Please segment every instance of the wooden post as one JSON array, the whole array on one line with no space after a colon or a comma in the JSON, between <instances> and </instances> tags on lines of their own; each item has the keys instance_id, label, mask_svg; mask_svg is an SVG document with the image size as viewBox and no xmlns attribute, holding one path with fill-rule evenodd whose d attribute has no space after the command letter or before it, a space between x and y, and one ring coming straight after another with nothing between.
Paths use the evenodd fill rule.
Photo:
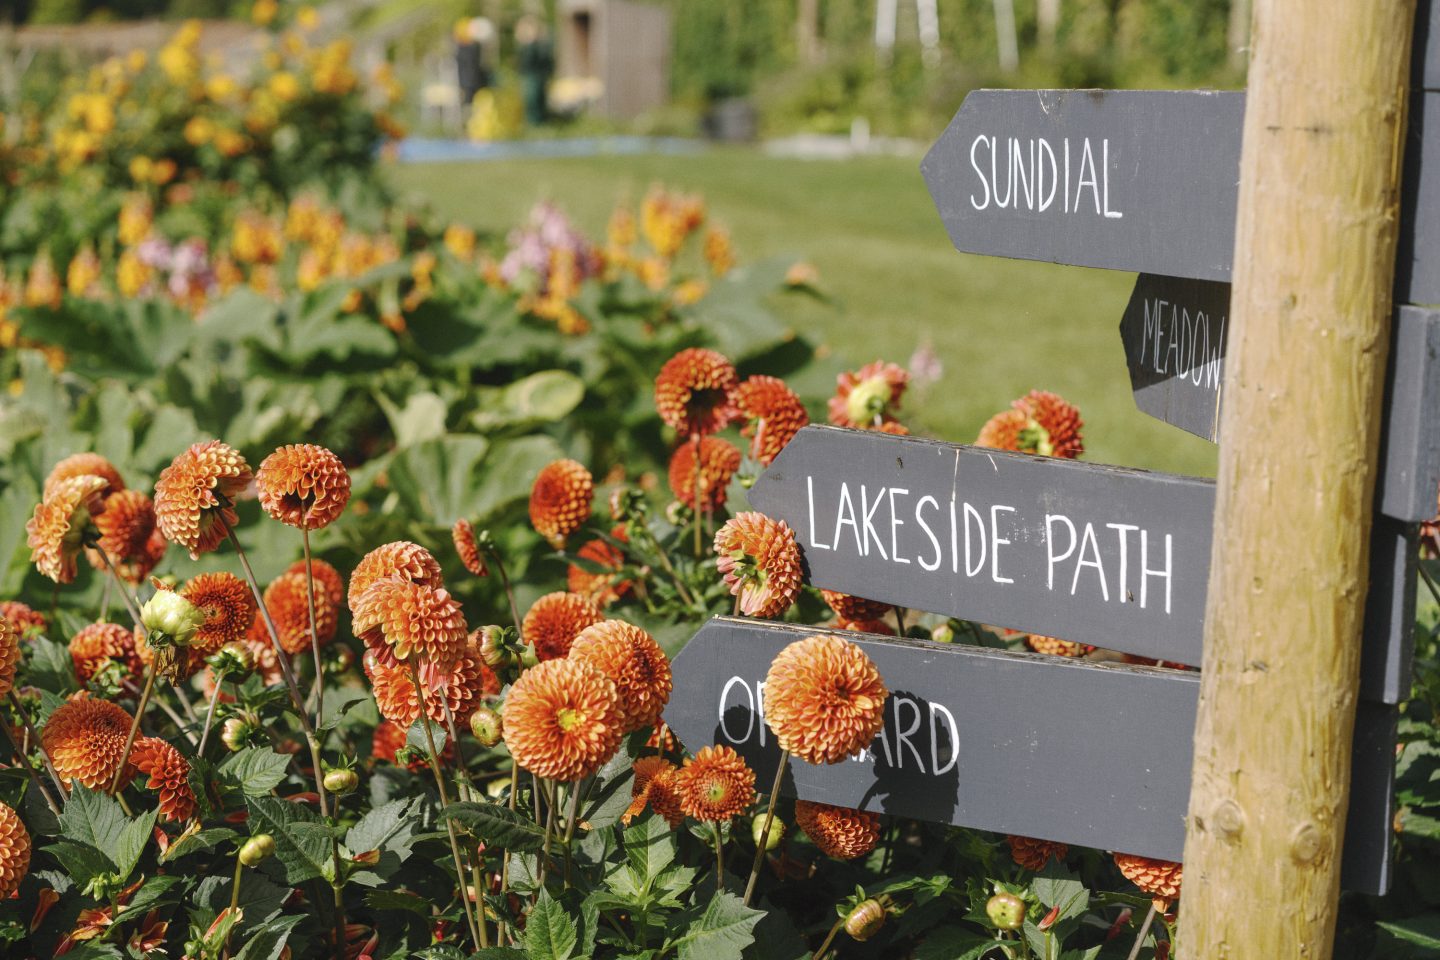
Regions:
<instances>
[{"instance_id":1,"label":"wooden post","mask_svg":"<svg viewBox=\"0 0 1440 960\"><path fill-rule=\"evenodd\" d=\"M1350 745L1356 705L1360 634L1390 310L1414 0L1361 0L1325 5L1323 16L1304 0L1256 0L1240 180L1227 395L1222 417L1217 502L1182 900L1181 952L1196 958L1331 957L1339 883L1339 857L1350 776Z\"/></svg>"}]
</instances>

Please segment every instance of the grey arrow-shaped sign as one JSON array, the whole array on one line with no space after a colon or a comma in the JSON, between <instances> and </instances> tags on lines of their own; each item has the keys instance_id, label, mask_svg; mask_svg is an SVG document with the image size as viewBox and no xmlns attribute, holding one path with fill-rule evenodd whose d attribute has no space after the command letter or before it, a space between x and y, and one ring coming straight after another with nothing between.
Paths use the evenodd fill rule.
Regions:
<instances>
[{"instance_id":1,"label":"grey arrow-shaped sign","mask_svg":"<svg viewBox=\"0 0 1440 960\"><path fill-rule=\"evenodd\" d=\"M884 711L885 728L866 752L836 765L814 766L792 759L782 789L802 798L901 816L1174 860L1182 859L1199 679L1197 674L845 633L872 658L891 692ZM714 743L731 745L768 783L780 754L763 718L764 680L773 659L785 646L817 629L723 617L707 622L674 661L675 687L664 718L691 750ZM1364 702L1357 716L1342 879L1347 888L1383 894L1389 878L1396 707Z\"/></svg>"},{"instance_id":2,"label":"grey arrow-shaped sign","mask_svg":"<svg viewBox=\"0 0 1440 960\"><path fill-rule=\"evenodd\" d=\"M801 430L748 492L752 507L791 526L802 549L808 579L815 586L906 607L1191 665L1200 664L1214 505L1213 481L814 424ZM1361 696L1393 704L1408 693L1410 622L1415 584L1413 528L1383 520L1375 529Z\"/></svg>"}]
</instances>

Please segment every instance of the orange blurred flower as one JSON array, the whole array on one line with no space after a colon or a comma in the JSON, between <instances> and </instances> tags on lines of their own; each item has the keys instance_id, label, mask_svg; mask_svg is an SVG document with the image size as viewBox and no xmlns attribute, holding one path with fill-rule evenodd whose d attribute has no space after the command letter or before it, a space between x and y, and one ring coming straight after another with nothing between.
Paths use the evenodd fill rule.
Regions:
<instances>
[{"instance_id":1,"label":"orange blurred flower","mask_svg":"<svg viewBox=\"0 0 1440 960\"><path fill-rule=\"evenodd\" d=\"M888 691L872 661L856 644L833 635L814 635L790 644L775 658L767 674L765 693L765 719L782 748L811 764L838 763L868 746L883 727L883 710Z\"/></svg>"},{"instance_id":2,"label":"orange blurred flower","mask_svg":"<svg viewBox=\"0 0 1440 960\"><path fill-rule=\"evenodd\" d=\"M651 635L641 628L619 620L605 620L587 627L575 639L568 655L569 659L592 664L615 684L619 694L624 734L656 724L669 699L673 685L669 659Z\"/></svg>"},{"instance_id":3,"label":"orange blurred flower","mask_svg":"<svg viewBox=\"0 0 1440 960\"><path fill-rule=\"evenodd\" d=\"M562 459L550 463L539 472L532 487L529 503L529 513L532 524L538 533L558 549L563 546L566 537L581 527L591 514L593 494L593 478L585 467L574 460Z\"/></svg>"},{"instance_id":4,"label":"orange blurred flower","mask_svg":"<svg viewBox=\"0 0 1440 960\"><path fill-rule=\"evenodd\" d=\"M473 528L469 521L462 518L456 521L452 528L452 540L463 565L469 572L478 577L488 577L488 569L486 565Z\"/></svg>"},{"instance_id":5,"label":"orange blurred flower","mask_svg":"<svg viewBox=\"0 0 1440 960\"><path fill-rule=\"evenodd\" d=\"M879 818L876 814L840 806L797 800L795 812L797 824L822 852L831 857L844 860L854 859L870 852L878 842L880 830Z\"/></svg>"},{"instance_id":6,"label":"orange blurred flower","mask_svg":"<svg viewBox=\"0 0 1440 960\"><path fill-rule=\"evenodd\" d=\"M82 684L87 683L110 662L119 664L125 679L137 679L142 675L144 663L140 653L145 638L133 628L104 622L89 624L75 633L68 644L77 677Z\"/></svg>"},{"instance_id":7,"label":"orange blurred flower","mask_svg":"<svg viewBox=\"0 0 1440 960\"><path fill-rule=\"evenodd\" d=\"M892 605L859 597L822 589L821 596L841 620L853 622L881 619L892 611Z\"/></svg>"},{"instance_id":8,"label":"orange blurred flower","mask_svg":"<svg viewBox=\"0 0 1440 960\"><path fill-rule=\"evenodd\" d=\"M682 810L686 815L705 822L723 822L745 813L755 800L755 773L730 746L705 746L692 758L687 758L682 768L675 776L675 788L679 796Z\"/></svg>"},{"instance_id":9,"label":"orange blurred flower","mask_svg":"<svg viewBox=\"0 0 1440 960\"><path fill-rule=\"evenodd\" d=\"M263 600L277 631L282 649L291 656L311 648L309 610L306 595L306 578L303 572L289 572L275 579L263 592ZM338 605L332 603L323 583L317 580L314 586L317 642L322 646L329 644L334 638L338 625Z\"/></svg>"},{"instance_id":10,"label":"orange blurred flower","mask_svg":"<svg viewBox=\"0 0 1440 960\"><path fill-rule=\"evenodd\" d=\"M1017 835L1007 835L1007 841L1012 858L1016 864L1028 870L1040 871L1052 857L1062 863L1068 852L1068 844Z\"/></svg>"},{"instance_id":11,"label":"orange blurred flower","mask_svg":"<svg viewBox=\"0 0 1440 960\"><path fill-rule=\"evenodd\" d=\"M699 456L699 484L702 509L707 512L717 511L725 504L728 485L741 463L741 452L726 440L706 436L701 438ZM689 507L695 510L696 462L696 444L690 440L677 447L669 462L668 475L670 489L675 497Z\"/></svg>"},{"instance_id":12,"label":"orange blurred flower","mask_svg":"<svg viewBox=\"0 0 1440 960\"><path fill-rule=\"evenodd\" d=\"M177 592L205 613L206 621L197 631L190 644L191 648L202 655L211 655L227 643L243 640L250 630L257 615L257 605L252 592L247 584L229 572L201 573L189 581Z\"/></svg>"},{"instance_id":13,"label":"orange blurred flower","mask_svg":"<svg viewBox=\"0 0 1440 960\"><path fill-rule=\"evenodd\" d=\"M16 670L22 656L19 643L19 633L10 621L0 614L0 699L12 691Z\"/></svg>"},{"instance_id":14,"label":"orange blurred flower","mask_svg":"<svg viewBox=\"0 0 1440 960\"><path fill-rule=\"evenodd\" d=\"M143 737L136 740L129 761L140 773L148 777L147 788L159 794L159 812L162 820L173 822L187 820L194 816L197 807L196 798L188 782L190 767L189 763L175 747L159 737Z\"/></svg>"},{"instance_id":15,"label":"orange blurred flower","mask_svg":"<svg viewBox=\"0 0 1440 960\"><path fill-rule=\"evenodd\" d=\"M9 621L21 640L28 639L37 634L43 635L48 629L48 621L44 615L19 601L0 601L0 616Z\"/></svg>"},{"instance_id":16,"label":"orange blurred flower","mask_svg":"<svg viewBox=\"0 0 1440 960\"><path fill-rule=\"evenodd\" d=\"M797 395L780 378L764 375L753 375L740 384L734 394L735 408L746 424L741 430L742 435L751 438L751 455L763 465L768 466L798 431L809 423L808 413Z\"/></svg>"},{"instance_id":17,"label":"orange blurred flower","mask_svg":"<svg viewBox=\"0 0 1440 960\"><path fill-rule=\"evenodd\" d=\"M690 348L679 352L666 362L655 381L655 405L661 420L685 439L698 434L712 434L722 429L735 417L732 395L739 382L733 363L712 349Z\"/></svg>"},{"instance_id":18,"label":"orange blurred flower","mask_svg":"<svg viewBox=\"0 0 1440 960\"><path fill-rule=\"evenodd\" d=\"M159 527L169 540L186 548L194 559L216 547L237 522L233 501L250 483L253 475L246 461L236 450L218 439L194 444L178 456L161 473L155 489L155 505Z\"/></svg>"},{"instance_id":19,"label":"orange blurred flower","mask_svg":"<svg viewBox=\"0 0 1440 960\"><path fill-rule=\"evenodd\" d=\"M624 719L615 685L600 670L586 663L565 659L545 661L521 673L504 702L503 719L507 747L520 766L539 777L559 781L576 781L593 773L613 755L622 739Z\"/></svg>"},{"instance_id":20,"label":"orange blurred flower","mask_svg":"<svg viewBox=\"0 0 1440 960\"><path fill-rule=\"evenodd\" d=\"M125 710L111 702L90 697L66 701L52 712L41 733L42 745L63 782L75 781L91 789L108 790L120 765L132 718ZM122 785L130 778L130 770L121 776Z\"/></svg>"},{"instance_id":21,"label":"orange blurred flower","mask_svg":"<svg viewBox=\"0 0 1440 960\"><path fill-rule=\"evenodd\" d=\"M93 529L93 516L103 510L102 492L106 482L98 476L82 475L64 480L57 484L53 492L37 505L33 517L26 523L27 543L32 552L32 559L40 573L59 583L70 583L76 575L76 563L87 528Z\"/></svg>"},{"instance_id":22,"label":"orange blurred flower","mask_svg":"<svg viewBox=\"0 0 1440 960\"><path fill-rule=\"evenodd\" d=\"M792 604L800 589L802 578L799 549L792 531L785 522L772 520L761 513L751 511L737 514L718 530L713 544L718 556L717 567L733 595L738 595L740 611L748 616L763 618L779 617Z\"/></svg>"},{"instance_id":23,"label":"orange blurred flower","mask_svg":"<svg viewBox=\"0 0 1440 960\"><path fill-rule=\"evenodd\" d=\"M0 803L0 900L8 900L16 891L27 874L31 856L31 839L25 826L14 810L7 805Z\"/></svg>"},{"instance_id":24,"label":"orange blurred flower","mask_svg":"<svg viewBox=\"0 0 1440 960\"><path fill-rule=\"evenodd\" d=\"M984 424L976 441L976 446L1072 459L1081 455L1084 449L1081 434L1082 421L1077 409L1055 394L1036 390L1013 402L1010 410L999 412Z\"/></svg>"},{"instance_id":25,"label":"orange blurred flower","mask_svg":"<svg viewBox=\"0 0 1440 960\"><path fill-rule=\"evenodd\" d=\"M1081 657L1095 650L1096 646L1033 634L1026 637L1026 643L1032 650L1036 652L1073 658Z\"/></svg>"},{"instance_id":26,"label":"orange blurred flower","mask_svg":"<svg viewBox=\"0 0 1440 960\"><path fill-rule=\"evenodd\" d=\"M327 602L338 608L345 595L345 586L343 578L333 565L321 559L311 557L311 573L318 590L322 590ZM306 571L305 559L294 561L285 571L286 574L298 574L304 578Z\"/></svg>"},{"instance_id":27,"label":"orange blurred flower","mask_svg":"<svg viewBox=\"0 0 1440 960\"><path fill-rule=\"evenodd\" d=\"M312 444L296 444L278 448L264 460L255 476L261 504L271 517L293 527L308 530L323 528L338 518L350 499L351 480L341 460L331 450Z\"/></svg>"},{"instance_id":28,"label":"orange blurred flower","mask_svg":"<svg viewBox=\"0 0 1440 960\"><path fill-rule=\"evenodd\" d=\"M554 592L538 598L523 618L521 634L525 642L534 648L537 658L541 661L563 658L567 656L576 637L586 628L604 620L604 614L596 604L582 596L564 592Z\"/></svg>"},{"instance_id":29,"label":"orange blurred flower","mask_svg":"<svg viewBox=\"0 0 1440 960\"><path fill-rule=\"evenodd\" d=\"M877 360L853 372L843 372L837 378L837 393L828 400L829 422L840 426L863 429L872 429L894 421L893 410L898 407L909 380L908 372L895 364Z\"/></svg>"},{"instance_id":30,"label":"orange blurred flower","mask_svg":"<svg viewBox=\"0 0 1440 960\"><path fill-rule=\"evenodd\" d=\"M576 556L600 568L600 571L592 571L572 562L567 569L567 586L570 592L582 596L604 609L628 594L633 588L632 581L619 579L618 571L622 568L625 558L624 553L603 539L595 538L582 545L576 552Z\"/></svg>"},{"instance_id":31,"label":"orange blurred flower","mask_svg":"<svg viewBox=\"0 0 1440 960\"><path fill-rule=\"evenodd\" d=\"M672 829L678 826L684 819L680 798L676 789L675 776L677 769L674 764L659 757L640 757L633 764L632 802L620 819L626 826L648 806L665 819Z\"/></svg>"}]
</instances>

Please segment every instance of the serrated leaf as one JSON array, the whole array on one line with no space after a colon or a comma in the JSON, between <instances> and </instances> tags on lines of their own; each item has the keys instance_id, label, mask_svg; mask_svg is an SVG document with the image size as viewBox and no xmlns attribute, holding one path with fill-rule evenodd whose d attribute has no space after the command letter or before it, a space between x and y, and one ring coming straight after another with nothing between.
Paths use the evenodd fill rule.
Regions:
<instances>
[{"instance_id":1,"label":"serrated leaf","mask_svg":"<svg viewBox=\"0 0 1440 960\"><path fill-rule=\"evenodd\" d=\"M544 832L527 817L505 807L489 803L462 802L451 804L443 815L465 826L490 847L503 847L512 851L533 852L543 848Z\"/></svg>"},{"instance_id":2,"label":"serrated leaf","mask_svg":"<svg viewBox=\"0 0 1440 960\"><path fill-rule=\"evenodd\" d=\"M527 953L522 949L507 947L487 947L479 950L470 955L471 960L525 960Z\"/></svg>"},{"instance_id":3,"label":"serrated leaf","mask_svg":"<svg viewBox=\"0 0 1440 960\"><path fill-rule=\"evenodd\" d=\"M152 810L125 825L115 840L114 850L112 855L122 882L127 882L151 838L158 811Z\"/></svg>"},{"instance_id":4,"label":"serrated leaf","mask_svg":"<svg viewBox=\"0 0 1440 960\"><path fill-rule=\"evenodd\" d=\"M233 829L221 827L214 827L201 830L194 834L183 835L171 844L160 858L160 863L166 863L183 856L211 849L220 843L239 837L239 833Z\"/></svg>"},{"instance_id":5,"label":"serrated leaf","mask_svg":"<svg viewBox=\"0 0 1440 960\"><path fill-rule=\"evenodd\" d=\"M281 954L293 928L305 919L304 915L280 917L266 922L249 934L244 946L235 956L235 960L276 960Z\"/></svg>"},{"instance_id":6,"label":"serrated leaf","mask_svg":"<svg viewBox=\"0 0 1440 960\"><path fill-rule=\"evenodd\" d=\"M419 802L407 799L398 799L374 808L365 814L346 834L345 846L356 855L375 850L394 853L403 861L410 853L410 848L418 821L412 808Z\"/></svg>"},{"instance_id":7,"label":"serrated leaf","mask_svg":"<svg viewBox=\"0 0 1440 960\"><path fill-rule=\"evenodd\" d=\"M164 898L171 888L181 883L183 878L172 875L161 875L146 879L140 888L120 912L114 918L115 923L119 923L147 912Z\"/></svg>"},{"instance_id":8,"label":"serrated leaf","mask_svg":"<svg viewBox=\"0 0 1440 960\"><path fill-rule=\"evenodd\" d=\"M1440 950L1440 917L1432 914L1414 917L1399 921L1382 921L1377 924L1396 938L1432 950Z\"/></svg>"},{"instance_id":9,"label":"serrated leaf","mask_svg":"<svg viewBox=\"0 0 1440 960\"><path fill-rule=\"evenodd\" d=\"M67 694L78 689L73 660L66 646L39 635L30 642L25 674L28 685L60 695Z\"/></svg>"},{"instance_id":10,"label":"serrated leaf","mask_svg":"<svg viewBox=\"0 0 1440 960\"><path fill-rule=\"evenodd\" d=\"M622 835L622 844L627 860L639 879L640 884L648 887L659 874L674 861L676 850L673 834L668 825L661 817L649 813L625 829Z\"/></svg>"},{"instance_id":11,"label":"serrated leaf","mask_svg":"<svg viewBox=\"0 0 1440 960\"><path fill-rule=\"evenodd\" d=\"M1031 888L1041 903L1050 908L1059 907L1060 912L1056 922L1079 916L1088 908L1089 890L1069 870L1058 864L1050 863L1033 881Z\"/></svg>"},{"instance_id":12,"label":"serrated leaf","mask_svg":"<svg viewBox=\"0 0 1440 960\"><path fill-rule=\"evenodd\" d=\"M999 946L999 942L990 937L984 937L959 927L948 927L936 931L919 944L914 953L914 960L978 960L987 952Z\"/></svg>"},{"instance_id":13,"label":"serrated leaf","mask_svg":"<svg viewBox=\"0 0 1440 960\"><path fill-rule=\"evenodd\" d=\"M558 902L552 899L547 891L542 890L526 921L525 936L525 947L528 960L570 960L579 942L579 933L575 922Z\"/></svg>"},{"instance_id":14,"label":"serrated leaf","mask_svg":"<svg viewBox=\"0 0 1440 960\"><path fill-rule=\"evenodd\" d=\"M300 805L270 797L249 797L246 802L250 814L248 824L252 834L269 833L275 840L277 858L285 868L286 882L293 886L315 877L334 878L330 836L317 815Z\"/></svg>"},{"instance_id":15,"label":"serrated leaf","mask_svg":"<svg viewBox=\"0 0 1440 960\"><path fill-rule=\"evenodd\" d=\"M217 775L228 784L240 789L245 795L253 797L266 795L285 779L290 757L265 747L248 747L227 757L216 769Z\"/></svg>"},{"instance_id":16,"label":"serrated leaf","mask_svg":"<svg viewBox=\"0 0 1440 960\"><path fill-rule=\"evenodd\" d=\"M725 891L715 895L697 917L692 911L680 916L680 928L685 933L670 942L678 951L678 960L741 960L743 950L754 941L753 929L764 915L763 911L746 907L739 897Z\"/></svg>"},{"instance_id":17,"label":"serrated leaf","mask_svg":"<svg viewBox=\"0 0 1440 960\"><path fill-rule=\"evenodd\" d=\"M423 720L418 720L407 730L406 746L417 751L426 757L430 757L429 738L433 737L436 751L440 754L444 754L447 742L446 731L437 724L431 724L428 735Z\"/></svg>"},{"instance_id":18,"label":"serrated leaf","mask_svg":"<svg viewBox=\"0 0 1440 960\"><path fill-rule=\"evenodd\" d=\"M75 884L82 888L86 886L97 876L116 872L115 866L108 856L91 845L67 840L61 841L43 848L58 861Z\"/></svg>"},{"instance_id":19,"label":"serrated leaf","mask_svg":"<svg viewBox=\"0 0 1440 960\"><path fill-rule=\"evenodd\" d=\"M95 848L113 861L115 856L117 839L128 821L116 799L77 784L72 790L59 819L62 837Z\"/></svg>"},{"instance_id":20,"label":"serrated leaf","mask_svg":"<svg viewBox=\"0 0 1440 960\"><path fill-rule=\"evenodd\" d=\"M382 889L374 889L367 892L365 902L375 910L406 911L428 919L432 916L433 906L429 900L415 893Z\"/></svg>"}]
</instances>

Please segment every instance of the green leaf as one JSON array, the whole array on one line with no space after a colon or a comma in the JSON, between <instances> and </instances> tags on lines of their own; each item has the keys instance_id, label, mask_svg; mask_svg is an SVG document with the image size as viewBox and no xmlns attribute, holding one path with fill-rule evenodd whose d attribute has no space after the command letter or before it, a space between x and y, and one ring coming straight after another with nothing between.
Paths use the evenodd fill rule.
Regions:
<instances>
[{"instance_id":1,"label":"green leaf","mask_svg":"<svg viewBox=\"0 0 1440 960\"><path fill-rule=\"evenodd\" d=\"M44 637L37 637L32 641L26 667L27 684L63 695L79 688L74 671L74 663L67 646Z\"/></svg>"},{"instance_id":2,"label":"green leaf","mask_svg":"<svg viewBox=\"0 0 1440 960\"><path fill-rule=\"evenodd\" d=\"M407 911L427 919L432 915L433 905L428 899L407 891L380 889L369 890L364 901L375 910Z\"/></svg>"},{"instance_id":3,"label":"green leaf","mask_svg":"<svg viewBox=\"0 0 1440 960\"><path fill-rule=\"evenodd\" d=\"M1388 922L1384 921L1378 922L1379 926L1400 940L1433 950L1440 950L1440 917L1433 914L1427 914L1399 921Z\"/></svg>"},{"instance_id":4,"label":"green leaf","mask_svg":"<svg viewBox=\"0 0 1440 960\"><path fill-rule=\"evenodd\" d=\"M1440 819L1421 814L1411 809L1406 808L1402 813L1399 819L1401 830L1406 835L1434 838L1440 838Z\"/></svg>"},{"instance_id":5,"label":"green leaf","mask_svg":"<svg viewBox=\"0 0 1440 960\"><path fill-rule=\"evenodd\" d=\"M59 862L76 886L82 888L86 886L97 876L116 872L115 866L108 856L93 846L83 843L67 840L63 840L43 848Z\"/></svg>"},{"instance_id":6,"label":"green leaf","mask_svg":"<svg viewBox=\"0 0 1440 960\"><path fill-rule=\"evenodd\" d=\"M460 802L451 804L443 815L465 826L489 846L505 848L512 851L533 852L543 848L544 832L528 817L505 807L491 803Z\"/></svg>"},{"instance_id":7,"label":"green leaf","mask_svg":"<svg viewBox=\"0 0 1440 960\"><path fill-rule=\"evenodd\" d=\"M1060 907L1060 913L1056 922L1076 917L1084 913L1089 903L1089 891L1071 872L1059 864L1051 863L1037 876L1032 884L1032 891L1047 908Z\"/></svg>"},{"instance_id":8,"label":"green leaf","mask_svg":"<svg viewBox=\"0 0 1440 960\"><path fill-rule=\"evenodd\" d=\"M249 934L244 946L235 956L235 960L276 960L281 954L293 928L305 919L304 915L292 916L278 918L268 921Z\"/></svg>"},{"instance_id":9,"label":"green leaf","mask_svg":"<svg viewBox=\"0 0 1440 960\"><path fill-rule=\"evenodd\" d=\"M146 847L150 842L158 811L153 809L126 824L114 841L115 845L111 854L117 867L122 882L128 881Z\"/></svg>"},{"instance_id":10,"label":"green leaf","mask_svg":"<svg viewBox=\"0 0 1440 960\"><path fill-rule=\"evenodd\" d=\"M72 791L59 819L62 837L95 848L112 860L116 857L117 841L128 821L115 799L77 784Z\"/></svg>"},{"instance_id":11,"label":"green leaf","mask_svg":"<svg viewBox=\"0 0 1440 960\"><path fill-rule=\"evenodd\" d=\"M570 960L579 942L579 932L575 922L558 902L552 899L547 891L542 890L526 921L525 938L526 953L529 960Z\"/></svg>"},{"instance_id":12,"label":"green leaf","mask_svg":"<svg viewBox=\"0 0 1440 960\"><path fill-rule=\"evenodd\" d=\"M222 780L240 790L249 797L265 796L285 779L290 758L267 747L248 747L227 757L217 768L216 773Z\"/></svg>"},{"instance_id":13,"label":"green leaf","mask_svg":"<svg viewBox=\"0 0 1440 960\"><path fill-rule=\"evenodd\" d=\"M124 921L144 914L157 904L171 888L182 882L183 878L173 875L161 875L146 879L142 886L134 895L129 902L114 918L117 924Z\"/></svg>"},{"instance_id":14,"label":"green leaf","mask_svg":"<svg viewBox=\"0 0 1440 960\"><path fill-rule=\"evenodd\" d=\"M575 409L584 397L584 382L572 373L562 370L547 370L536 373L504 386L477 392L478 408L472 419L476 429L485 432L514 427L532 427L561 420Z\"/></svg>"},{"instance_id":15,"label":"green leaf","mask_svg":"<svg viewBox=\"0 0 1440 960\"><path fill-rule=\"evenodd\" d=\"M404 798L395 800L372 809L346 832L345 846L357 855L371 851L394 852L402 860L408 857L418 821L414 808L418 806L420 801Z\"/></svg>"},{"instance_id":16,"label":"green leaf","mask_svg":"<svg viewBox=\"0 0 1440 960\"><path fill-rule=\"evenodd\" d=\"M285 868L286 882L293 886L316 877L333 878L331 843L328 832L316 814L297 804L270 797L249 797L246 802L249 813L248 825L252 834L268 833L275 839L276 856Z\"/></svg>"},{"instance_id":17,"label":"green leaf","mask_svg":"<svg viewBox=\"0 0 1440 960\"><path fill-rule=\"evenodd\" d=\"M981 936L960 927L948 927L936 931L919 944L914 953L914 960L979 960L986 952L996 948L1000 945L998 941L990 937Z\"/></svg>"},{"instance_id":18,"label":"green leaf","mask_svg":"<svg viewBox=\"0 0 1440 960\"><path fill-rule=\"evenodd\" d=\"M649 813L625 829L622 835L622 844L629 864L643 885L648 887L661 872L673 862L676 851L673 833L662 817Z\"/></svg>"},{"instance_id":19,"label":"green leaf","mask_svg":"<svg viewBox=\"0 0 1440 960\"><path fill-rule=\"evenodd\" d=\"M487 947L479 950L470 955L471 960L525 960L527 953L521 949L509 947Z\"/></svg>"},{"instance_id":20,"label":"green leaf","mask_svg":"<svg viewBox=\"0 0 1440 960\"><path fill-rule=\"evenodd\" d=\"M377 392L375 397L389 421L396 440L396 448L403 449L425 441L444 437L446 433L447 406L444 400L434 392L420 391L406 396L404 408L399 407L384 394Z\"/></svg>"},{"instance_id":21,"label":"green leaf","mask_svg":"<svg viewBox=\"0 0 1440 960\"><path fill-rule=\"evenodd\" d=\"M691 910L677 918L678 929L686 932L670 944L678 950L678 960L741 960L743 950L754 941L753 929L764 915L763 911L746 907L740 897L727 892L720 892L713 897L703 911L697 917Z\"/></svg>"},{"instance_id":22,"label":"green leaf","mask_svg":"<svg viewBox=\"0 0 1440 960\"><path fill-rule=\"evenodd\" d=\"M214 827L201 830L195 834L185 835L173 842L160 858L160 862L167 863L180 857L210 849L221 843L239 836L236 830L222 827Z\"/></svg>"}]
</instances>

